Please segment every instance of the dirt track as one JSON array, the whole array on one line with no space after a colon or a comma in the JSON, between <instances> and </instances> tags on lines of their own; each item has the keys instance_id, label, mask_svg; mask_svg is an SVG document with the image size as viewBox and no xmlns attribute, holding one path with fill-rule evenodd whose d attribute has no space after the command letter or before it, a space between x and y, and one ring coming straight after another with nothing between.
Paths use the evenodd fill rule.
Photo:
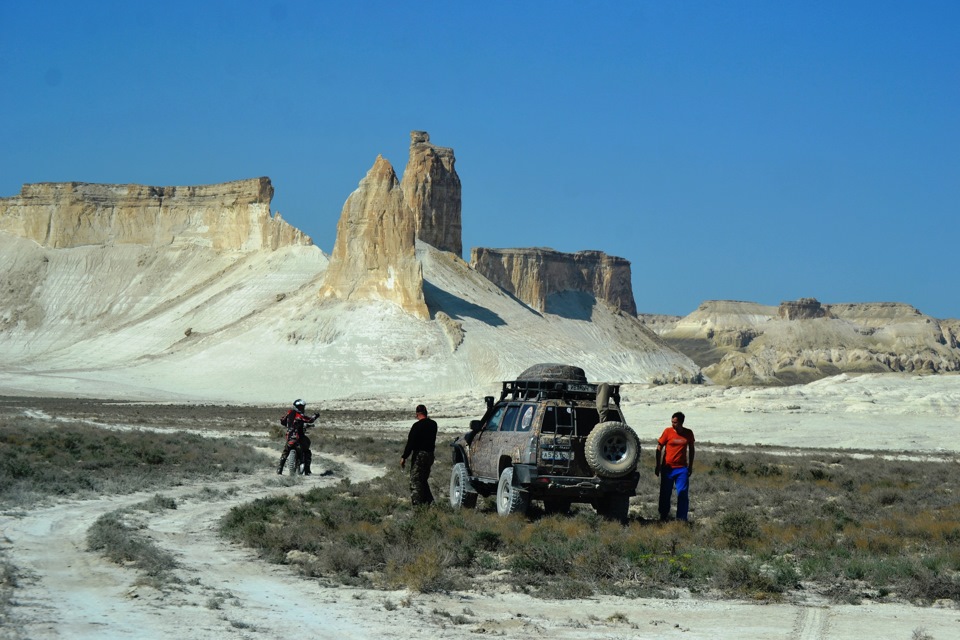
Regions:
<instances>
[{"instance_id":1,"label":"dirt track","mask_svg":"<svg viewBox=\"0 0 960 640\"><path fill-rule=\"evenodd\" d=\"M916 628L923 628L934 638L956 637L960 624L960 613L953 609L917 608L905 605L831 606L762 605L724 601L628 599L603 597L571 601L543 601L510 592L491 595L471 592L427 595L328 586L295 576L292 571L260 561L252 551L223 541L217 534L218 521L233 506L265 495L295 492L339 482L338 475L322 475L324 469L336 468L358 483L377 475L380 470L320 452L318 467L321 473L305 479L277 478L271 466L277 454L262 425L277 411L265 409L232 410L225 416L223 407L150 407L139 427L157 428L157 422L191 429L202 423L222 436L244 431L264 449L264 469L255 475L221 482L177 486L158 493L176 499L177 509L137 513L144 521L144 531L159 547L174 554L181 567L176 573L183 583L163 592L144 585L135 569L119 567L85 548L87 531L100 515L142 502L158 491L66 501L27 512L0 515L1 543L7 558L17 566L21 575L12 610L15 622L0 629L1 638L178 638L182 640L214 638L274 638L288 636L310 638L474 638L481 636L528 638L533 634L566 640L639 638L776 638L793 640L876 637L909 639ZM31 399L21 410L42 411L68 419L107 423L137 415L131 405L89 405ZM390 411L379 415L353 415L368 426L397 419Z\"/></svg>"}]
</instances>

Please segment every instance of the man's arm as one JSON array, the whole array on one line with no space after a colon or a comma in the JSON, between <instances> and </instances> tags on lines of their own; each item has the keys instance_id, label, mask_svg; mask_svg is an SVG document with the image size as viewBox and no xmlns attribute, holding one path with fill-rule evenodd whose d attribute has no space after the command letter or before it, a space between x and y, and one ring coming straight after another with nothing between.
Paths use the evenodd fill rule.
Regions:
<instances>
[{"instance_id":1,"label":"man's arm","mask_svg":"<svg viewBox=\"0 0 960 640\"><path fill-rule=\"evenodd\" d=\"M688 474L692 474L694 461L695 457L695 445L692 441L688 446L689 447L688 468Z\"/></svg>"},{"instance_id":2,"label":"man's arm","mask_svg":"<svg viewBox=\"0 0 960 640\"><path fill-rule=\"evenodd\" d=\"M401 469L405 468L405 461L409 456L412 452L416 429L418 423L414 423L408 435L407 441L403 452L401 457L400 466Z\"/></svg>"},{"instance_id":3,"label":"man's arm","mask_svg":"<svg viewBox=\"0 0 960 640\"><path fill-rule=\"evenodd\" d=\"M661 465L661 453L663 449L663 445L658 442L658 444L655 455L655 470L654 468L655 475L659 476L660 469Z\"/></svg>"}]
</instances>

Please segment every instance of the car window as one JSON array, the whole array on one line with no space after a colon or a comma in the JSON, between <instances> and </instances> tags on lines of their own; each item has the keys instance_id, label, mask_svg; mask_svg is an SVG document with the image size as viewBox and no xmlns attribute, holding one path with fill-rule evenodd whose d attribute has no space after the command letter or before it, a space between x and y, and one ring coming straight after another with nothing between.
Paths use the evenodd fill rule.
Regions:
<instances>
[{"instance_id":1,"label":"car window","mask_svg":"<svg viewBox=\"0 0 960 640\"><path fill-rule=\"evenodd\" d=\"M506 406L501 406L497 408L484 427L484 430L489 431L498 431Z\"/></svg>"},{"instance_id":2,"label":"car window","mask_svg":"<svg viewBox=\"0 0 960 640\"><path fill-rule=\"evenodd\" d=\"M573 429L573 415L572 410L568 407L561 407L550 406L546 407L540 431L548 433L554 432L564 434L572 433Z\"/></svg>"},{"instance_id":3,"label":"car window","mask_svg":"<svg viewBox=\"0 0 960 640\"><path fill-rule=\"evenodd\" d=\"M516 430L525 432L531 430L536 411L536 405L523 405L523 408L519 423Z\"/></svg>"},{"instance_id":4,"label":"car window","mask_svg":"<svg viewBox=\"0 0 960 640\"><path fill-rule=\"evenodd\" d=\"M587 435L599 422L599 415L598 410L594 407L576 407L576 426L578 435Z\"/></svg>"},{"instance_id":5,"label":"car window","mask_svg":"<svg viewBox=\"0 0 960 640\"><path fill-rule=\"evenodd\" d=\"M500 430L503 431L512 431L515 429L517 416L520 409L520 405L511 405L507 408L503 421L502 419Z\"/></svg>"}]
</instances>

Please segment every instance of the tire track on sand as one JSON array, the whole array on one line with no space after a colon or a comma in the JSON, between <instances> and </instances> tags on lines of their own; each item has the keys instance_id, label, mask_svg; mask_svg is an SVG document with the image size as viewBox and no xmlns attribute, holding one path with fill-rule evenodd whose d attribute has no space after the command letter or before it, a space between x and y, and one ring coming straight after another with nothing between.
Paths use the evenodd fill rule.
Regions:
<instances>
[{"instance_id":1,"label":"tire track on sand","mask_svg":"<svg viewBox=\"0 0 960 640\"><path fill-rule=\"evenodd\" d=\"M800 607L790 636L791 640L825 640L827 636L828 626L828 613L826 609L819 607Z\"/></svg>"},{"instance_id":2,"label":"tire track on sand","mask_svg":"<svg viewBox=\"0 0 960 640\"><path fill-rule=\"evenodd\" d=\"M363 605L313 599L309 608L294 606L305 589L317 590L287 568L262 563L251 550L225 542L217 533L218 521L233 506L269 495L296 493L340 482L334 475L294 479L276 476L269 467L259 474L221 482L197 482L168 489L86 500L73 500L18 515L0 515L3 550L21 575L11 611L15 623L0 633L0 637L39 640L59 638L175 638L179 640L236 637L283 637L292 634L316 638L369 638L371 633L361 625L370 612L367 604L362 615L352 609ZM150 522L144 532L160 547L173 553L181 567L176 572L183 582L163 591L142 584L138 573L113 564L99 554L86 551L87 530L101 515L135 505L159 493L176 500L177 508L156 513L136 512ZM383 472L339 457L352 481L363 482ZM333 456L318 456L320 464Z\"/></svg>"}]
</instances>

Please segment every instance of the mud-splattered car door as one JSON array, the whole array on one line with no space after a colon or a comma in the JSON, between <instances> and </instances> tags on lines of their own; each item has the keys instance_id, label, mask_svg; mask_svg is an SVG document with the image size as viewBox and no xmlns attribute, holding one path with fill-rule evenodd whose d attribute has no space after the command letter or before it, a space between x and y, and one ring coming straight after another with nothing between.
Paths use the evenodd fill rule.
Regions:
<instances>
[{"instance_id":1,"label":"mud-splattered car door","mask_svg":"<svg viewBox=\"0 0 960 640\"><path fill-rule=\"evenodd\" d=\"M518 462L522 451L529 441L529 420L525 425L522 419L521 402L510 402L496 407L490 418L478 434L471 446L471 475L490 481L497 481L502 466ZM531 421L534 413L531 411L529 417Z\"/></svg>"},{"instance_id":2,"label":"mud-splattered car door","mask_svg":"<svg viewBox=\"0 0 960 640\"><path fill-rule=\"evenodd\" d=\"M500 425L508 405L505 403L496 407L487 420L482 425L470 445L469 454L470 472L472 476L482 478L491 481L496 481L498 477L497 461L499 457L498 448L498 440Z\"/></svg>"}]
</instances>

